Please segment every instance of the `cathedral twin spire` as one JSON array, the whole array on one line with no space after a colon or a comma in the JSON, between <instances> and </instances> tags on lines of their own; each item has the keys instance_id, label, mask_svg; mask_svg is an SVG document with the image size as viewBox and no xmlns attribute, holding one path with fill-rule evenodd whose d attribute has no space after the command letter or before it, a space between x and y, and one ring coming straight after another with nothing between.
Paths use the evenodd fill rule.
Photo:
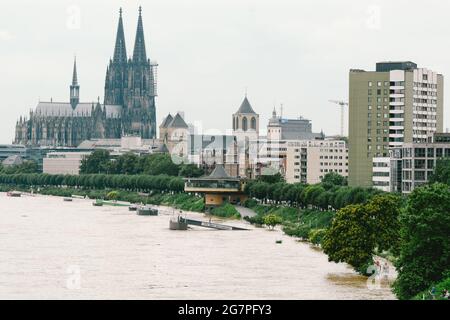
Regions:
<instances>
[{"instance_id":1,"label":"cathedral twin spire","mask_svg":"<svg viewBox=\"0 0 450 320\"><path fill-rule=\"evenodd\" d=\"M122 17L122 9L120 9L120 14L117 32L116 41L114 52L114 56L113 61L116 63L125 63L127 62L127 58L125 41L123 24Z\"/></svg>"},{"instance_id":2,"label":"cathedral twin spire","mask_svg":"<svg viewBox=\"0 0 450 320\"><path fill-rule=\"evenodd\" d=\"M139 13L138 24L136 33L134 50L133 55L133 62L139 63L146 62L147 60L145 44L144 33L142 18L142 9L143 8L139 7Z\"/></svg>"},{"instance_id":3,"label":"cathedral twin spire","mask_svg":"<svg viewBox=\"0 0 450 320\"><path fill-rule=\"evenodd\" d=\"M137 28L135 40L135 44L133 54L133 62L138 63L142 63L147 61L146 50L145 45L144 32L142 18L142 9L143 8L139 7L139 15ZM126 47L125 40L123 24L122 15L122 9L120 9L119 14L119 20L115 45L113 63L126 63L127 59Z\"/></svg>"}]
</instances>

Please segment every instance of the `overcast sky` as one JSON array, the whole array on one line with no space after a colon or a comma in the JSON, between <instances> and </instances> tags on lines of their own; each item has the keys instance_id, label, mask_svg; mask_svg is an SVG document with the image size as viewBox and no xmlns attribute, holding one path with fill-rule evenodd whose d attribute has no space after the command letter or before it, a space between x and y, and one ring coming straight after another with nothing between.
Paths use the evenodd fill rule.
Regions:
<instances>
[{"instance_id":1,"label":"overcast sky","mask_svg":"<svg viewBox=\"0 0 450 320\"><path fill-rule=\"evenodd\" d=\"M265 129L274 106L284 105L284 117L303 116L312 120L315 132L323 129L326 134L337 134L339 130L339 110L329 99L348 99L348 72L350 68L374 69L376 61L391 60L408 60L446 75L450 75L450 22L448 17L450 2L440 0L417 1L405 0L387 1L323 0L153 0L53 1L47 0L33 1L17 0L3 3L0 13L0 143L9 143L13 140L15 123L20 115L26 115L40 100L68 101L73 59L76 53L81 96L81 101L88 102L103 98L106 66L113 53L119 7L123 7L123 14L128 56L132 54L136 29L139 4L143 6L143 19L148 57L159 62L157 113L158 125L167 113L183 109L187 121L193 123L201 122L204 129L217 129L223 132L231 127L231 114L237 110L247 89L249 99L256 112L260 114L260 126ZM445 103L444 128L450 127L450 116ZM449 83L445 81L445 95L449 92Z\"/></svg>"}]
</instances>

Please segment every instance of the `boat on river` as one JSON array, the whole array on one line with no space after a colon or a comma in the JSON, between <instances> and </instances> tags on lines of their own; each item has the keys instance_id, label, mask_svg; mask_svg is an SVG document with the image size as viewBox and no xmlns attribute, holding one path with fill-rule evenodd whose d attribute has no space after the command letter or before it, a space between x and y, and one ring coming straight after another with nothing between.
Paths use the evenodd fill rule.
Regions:
<instances>
[{"instance_id":1,"label":"boat on river","mask_svg":"<svg viewBox=\"0 0 450 320\"><path fill-rule=\"evenodd\" d=\"M137 213L138 215L149 216L157 216L158 214L158 210L149 206L139 206L137 209Z\"/></svg>"},{"instance_id":2,"label":"boat on river","mask_svg":"<svg viewBox=\"0 0 450 320\"><path fill-rule=\"evenodd\" d=\"M73 200L73 199L69 197L66 197L62 200L65 202L72 202Z\"/></svg>"},{"instance_id":3,"label":"boat on river","mask_svg":"<svg viewBox=\"0 0 450 320\"><path fill-rule=\"evenodd\" d=\"M134 205L131 205L128 207L129 211L137 211L138 207L139 206L132 204Z\"/></svg>"},{"instance_id":4,"label":"boat on river","mask_svg":"<svg viewBox=\"0 0 450 320\"><path fill-rule=\"evenodd\" d=\"M103 206L103 202L101 200L97 200L92 203L94 207L95 206Z\"/></svg>"},{"instance_id":5,"label":"boat on river","mask_svg":"<svg viewBox=\"0 0 450 320\"><path fill-rule=\"evenodd\" d=\"M123 202L112 200L108 200L96 199L94 203L92 204L95 206L101 206L105 205L112 206L120 206L125 207L123 206L128 206L131 204L128 202Z\"/></svg>"},{"instance_id":6,"label":"boat on river","mask_svg":"<svg viewBox=\"0 0 450 320\"><path fill-rule=\"evenodd\" d=\"M17 191L9 191L8 193L7 191L7 196L12 197L21 197L21 192Z\"/></svg>"}]
</instances>

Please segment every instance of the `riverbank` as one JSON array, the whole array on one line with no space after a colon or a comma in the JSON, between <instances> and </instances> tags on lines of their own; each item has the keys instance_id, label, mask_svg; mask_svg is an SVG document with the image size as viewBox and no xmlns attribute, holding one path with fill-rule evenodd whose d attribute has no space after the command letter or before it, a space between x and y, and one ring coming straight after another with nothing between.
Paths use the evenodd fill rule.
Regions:
<instances>
[{"instance_id":1,"label":"riverbank","mask_svg":"<svg viewBox=\"0 0 450 320\"><path fill-rule=\"evenodd\" d=\"M172 192L162 193L156 192L147 194L129 191L106 189L102 190L75 188L66 188L44 187L35 188L6 185L0 185L0 192L6 192L15 190L24 192L63 197L70 197L74 195L88 198L93 200L98 199L108 199L108 194L114 191L115 200L123 201L133 203L138 203L156 205L163 205L170 206L176 209L198 212L203 212L204 208L204 201L202 197L199 197L185 193L176 193Z\"/></svg>"},{"instance_id":2,"label":"riverbank","mask_svg":"<svg viewBox=\"0 0 450 320\"><path fill-rule=\"evenodd\" d=\"M227 224L246 227L252 230L243 232L218 231L195 227L187 232L169 230L168 221L173 209L161 206L161 215L154 217L139 216L124 207L93 207L92 200L76 199L71 202L65 202L59 197L37 195L33 197L11 198L2 193L0 197L0 206L8 208L2 215L2 250L0 254L0 297L8 299L16 298L73 299L281 299L395 299L389 288L371 290L367 287L366 278L359 276L344 264L329 263L325 255L305 243L299 243L292 238L275 231L251 227L248 223L238 220L227 220ZM198 219L204 217L202 213L184 212L190 217ZM282 245L274 242L279 239L283 240Z\"/></svg>"}]
</instances>

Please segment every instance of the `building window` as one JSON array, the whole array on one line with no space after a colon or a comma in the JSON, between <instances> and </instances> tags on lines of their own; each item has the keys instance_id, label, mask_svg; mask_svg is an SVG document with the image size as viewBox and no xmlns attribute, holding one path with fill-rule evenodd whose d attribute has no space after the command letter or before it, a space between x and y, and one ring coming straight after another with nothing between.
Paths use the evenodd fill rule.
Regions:
<instances>
[{"instance_id":1,"label":"building window","mask_svg":"<svg viewBox=\"0 0 450 320\"><path fill-rule=\"evenodd\" d=\"M251 122L251 128L254 130L256 130L256 118L254 117L252 117Z\"/></svg>"},{"instance_id":2,"label":"building window","mask_svg":"<svg viewBox=\"0 0 450 320\"><path fill-rule=\"evenodd\" d=\"M248 127L247 119L245 116L242 121L242 129L245 131L247 131Z\"/></svg>"}]
</instances>

